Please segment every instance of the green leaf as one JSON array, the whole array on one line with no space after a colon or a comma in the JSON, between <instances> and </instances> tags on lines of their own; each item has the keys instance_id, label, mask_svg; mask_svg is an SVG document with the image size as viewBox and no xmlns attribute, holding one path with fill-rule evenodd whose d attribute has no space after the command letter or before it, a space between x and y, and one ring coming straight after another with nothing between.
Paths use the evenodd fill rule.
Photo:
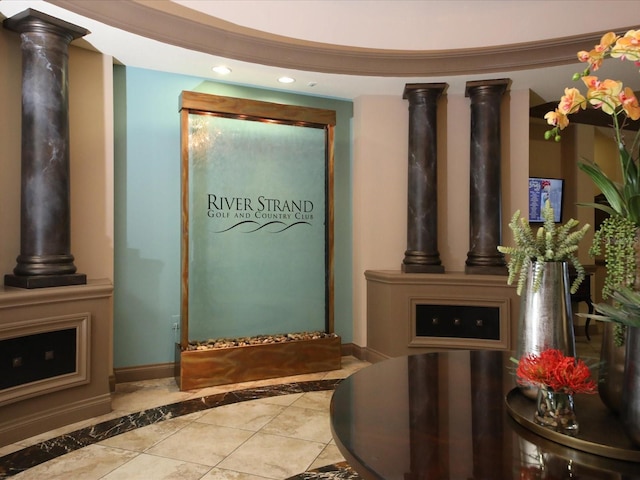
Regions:
<instances>
[{"instance_id":1,"label":"green leaf","mask_svg":"<svg viewBox=\"0 0 640 480\"><path fill-rule=\"evenodd\" d=\"M626 208L624 199L615 182L608 178L604 172L600 168L597 164L590 164L578 162L578 167L589 176L596 185L602 192L608 201L610 206L617 214L622 215L626 214Z\"/></svg>"},{"instance_id":2,"label":"green leaf","mask_svg":"<svg viewBox=\"0 0 640 480\"><path fill-rule=\"evenodd\" d=\"M636 164L633 159L623 146L619 149L624 182L625 185L630 187L631 192L638 192L638 169Z\"/></svg>"},{"instance_id":3,"label":"green leaf","mask_svg":"<svg viewBox=\"0 0 640 480\"><path fill-rule=\"evenodd\" d=\"M605 303L599 303L594 305L596 311L602 315L593 314L583 315L584 316L598 320L612 322L634 327L640 326L640 293L635 291L628 287L620 287L618 290L612 293L613 304Z\"/></svg>"},{"instance_id":4,"label":"green leaf","mask_svg":"<svg viewBox=\"0 0 640 480\"><path fill-rule=\"evenodd\" d=\"M636 225L640 224L640 193L636 193L628 198L628 211L629 217Z\"/></svg>"},{"instance_id":5,"label":"green leaf","mask_svg":"<svg viewBox=\"0 0 640 480\"><path fill-rule=\"evenodd\" d=\"M589 207L603 211L610 215L615 215L618 213L617 212L607 205L602 204L598 203L588 203L578 202L580 203L576 203L576 205L585 207Z\"/></svg>"}]
</instances>

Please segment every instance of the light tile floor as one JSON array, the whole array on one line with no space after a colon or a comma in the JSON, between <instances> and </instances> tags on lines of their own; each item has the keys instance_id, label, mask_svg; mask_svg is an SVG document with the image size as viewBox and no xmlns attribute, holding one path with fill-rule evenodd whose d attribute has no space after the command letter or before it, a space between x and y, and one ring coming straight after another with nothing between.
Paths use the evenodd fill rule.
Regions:
<instances>
[{"instance_id":1,"label":"light tile floor","mask_svg":"<svg viewBox=\"0 0 640 480\"><path fill-rule=\"evenodd\" d=\"M44 479L103 480L168 480L172 479L191 480L245 480L284 479L311 469L344 461L332 439L329 422L331 390L290 394L226 405L171 419L130 431L61 456L11 477L17 480L39 480ZM370 364L349 356L342 359L342 369L330 372L207 388L195 391L180 392L172 378L122 384L118 384L112 399L113 411L109 414L52 431L0 448L0 457L29 446L87 426L150 408L224 392L285 383L342 378Z\"/></svg>"}]
</instances>

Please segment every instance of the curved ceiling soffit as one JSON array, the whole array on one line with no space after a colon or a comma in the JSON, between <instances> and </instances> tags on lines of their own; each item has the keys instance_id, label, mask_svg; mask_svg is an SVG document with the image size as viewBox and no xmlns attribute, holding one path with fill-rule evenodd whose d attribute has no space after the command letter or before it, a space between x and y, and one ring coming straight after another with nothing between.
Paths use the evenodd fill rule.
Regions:
<instances>
[{"instance_id":1,"label":"curved ceiling soffit","mask_svg":"<svg viewBox=\"0 0 640 480\"><path fill-rule=\"evenodd\" d=\"M295 39L257 31L199 13L175 3L166 1L143 1L121 0L115 2L88 2L81 0L48 0L53 4L75 13L114 27L164 43L199 52L250 63L307 71L362 76L395 77L430 77L515 71L576 63L576 52L598 43L605 31L539 41L478 48L428 51L388 50L341 46ZM615 29L621 34L634 27Z\"/></svg>"}]
</instances>

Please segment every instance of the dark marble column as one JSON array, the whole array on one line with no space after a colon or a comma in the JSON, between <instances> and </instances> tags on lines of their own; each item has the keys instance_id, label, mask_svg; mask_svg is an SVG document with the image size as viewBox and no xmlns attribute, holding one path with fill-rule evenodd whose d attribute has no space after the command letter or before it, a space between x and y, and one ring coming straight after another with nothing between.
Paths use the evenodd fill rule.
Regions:
<instances>
[{"instance_id":1,"label":"dark marble column","mask_svg":"<svg viewBox=\"0 0 640 480\"><path fill-rule=\"evenodd\" d=\"M445 82L430 84L406 84L403 97L409 101L409 141L408 166L407 248L401 270L408 273L444 273L438 250L437 237L437 103L438 99L448 86Z\"/></svg>"},{"instance_id":2,"label":"dark marble column","mask_svg":"<svg viewBox=\"0 0 640 480\"><path fill-rule=\"evenodd\" d=\"M21 249L12 275L5 275L5 284L25 288L33 288L79 284L86 284L86 275L76 273L73 256L70 252L70 210L68 80L68 47L71 41L87 34L87 30L33 10L25 11L3 21L4 28L20 33L22 52L22 124L21 179Z\"/></svg>"},{"instance_id":3,"label":"dark marble column","mask_svg":"<svg viewBox=\"0 0 640 480\"><path fill-rule=\"evenodd\" d=\"M510 81L506 79L466 82L466 95L471 101L471 118L470 177L470 231L469 235L470 249L466 261L465 272L477 274L507 274L504 256L496 249L501 243L501 146L500 134L501 116L501 101Z\"/></svg>"}]
</instances>

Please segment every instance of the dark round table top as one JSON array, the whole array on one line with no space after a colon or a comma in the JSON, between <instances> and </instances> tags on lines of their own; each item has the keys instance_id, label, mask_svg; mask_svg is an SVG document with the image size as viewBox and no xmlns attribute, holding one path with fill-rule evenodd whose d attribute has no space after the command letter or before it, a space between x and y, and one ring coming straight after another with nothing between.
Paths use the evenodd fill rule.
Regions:
<instances>
[{"instance_id":1,"label":"dark round table top","mask_svg":"<svg viewBox=\"0 0 640 480\"><path fill-rule=\"evenodd\" d=\"M439 479L460 480L541 479L640 479L640 463L614 459L572 448L539 435L517 422L507 410L504 396L515 387L515 364L510 361L511 353L499 351L452 351L398 357L374 364L355 373L340 383L332 397L331 406L331 429L337 446L350 465L365 479L406 480ZM579 422L589 421L580 417L580 398L576 398L576 406Z\"/></svg>"}]
</instances>

